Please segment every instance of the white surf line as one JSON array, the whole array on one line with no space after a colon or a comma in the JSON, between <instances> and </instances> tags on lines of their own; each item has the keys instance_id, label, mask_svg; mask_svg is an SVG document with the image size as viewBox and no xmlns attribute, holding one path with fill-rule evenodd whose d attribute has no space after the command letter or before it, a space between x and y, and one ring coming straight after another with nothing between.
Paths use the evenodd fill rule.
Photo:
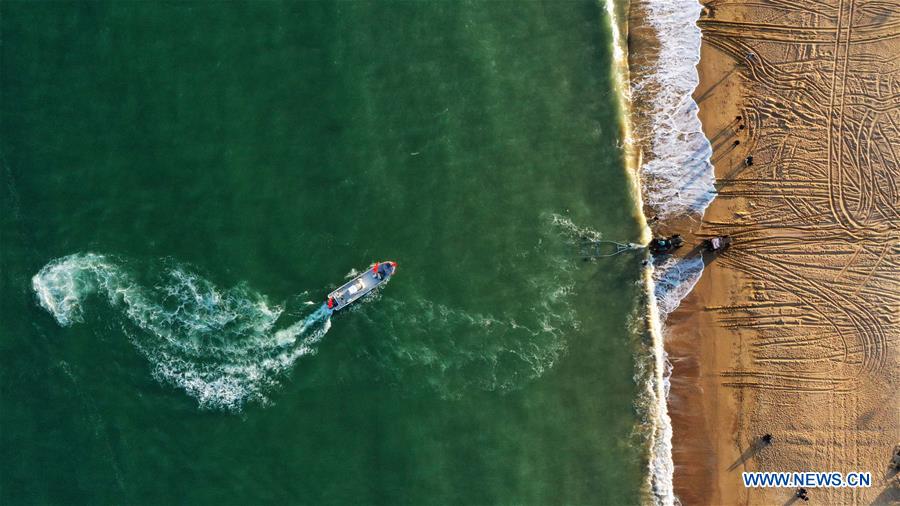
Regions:
<instances>
[{"instance_id":1,"label":"white surf line","mask_svg":"<svg viewBox=\"0 0 900 506\"><path fill-rule=\"evenodd\" d=\"M651 338L652 371L644 386L643 398L635 401L648 407L652 423L648 437L648 467L644 485L645 498L650 502L663 506L674 505L676 501L673 485L674 465L672 457L672 428L667 406L669 365L664 347L662 319L656 297L656 287L652 262L646 262L642 277L647 306L645 321L646 329ZM641 179L642 160L633 137L633 127L631 123L632 103L631 85L627 54L627 44L622 34L614 0L604 0L613 40L614 82L619 100L621 130L624 144L626 168L636 209L632 212L638 219L641 229L641 241L644 245L648 242L652 234L643 211L644 206Z\"/></svg>"},{"instance_id":2,"label":"white surf line","mask_svg":"<svg viewBox=\"0 0 900 506\"><path fill-rule=\"evenodd\" d=\"M636 204L632 214L637 218L641 229L639 241L644 245L650 240L651 234L646 218L643 212L643 204L641 195L640 168L640 155L635 148L631 118L631 92L626 41L622 34L614 0L605 0L605 6L613 41L613 82L618 100L620 128L623 144L625 166L628 178L632 201Z\"/></svg>"},{"instance_id":3,"label":"white surf line","mask_svg":"<svg viewBox=\"0 0 900 506\"><path fill-rule=\"evenodd\" d=\"M648 308L645 322L646 330L651 336L652 371L641 398L634 401L649 407L652 423L649 436L648 465L643 490L646 499L658 505L672 505L675 501L672 482L674 468L671 449L671 423L667 410L667 360L663 345L662 328L655 296L655 287L652 262L647 262L641 276ZM641 230L640 242L645 245L652 235L644 213L640 174L641 158L635 147L631 119L631 93L626 42L622 34L615 3L611 0L606 0L605 5L613 41L613 76L619 102L621 131L624 145L624 158L634 206L633 214L638 220Z\"/></svg>"},{"instance_id":4,"label":"white surf line","mask_svg":"<svg viewBox=\"0 0 900 506\"><path fill-rule=\"evenodd\" d=\"M696 67L699 61L702 34L697 24L703 7L695 0L643 0L642 6L646 16L646 24L653 28L660 43L657 65L635 85L636 89L659 90L652 98L650 149L654 158L639 167L641 182L649 186L641 193L658 217L682 216L688 214L701 216L715 195L713 167L710 162L711 146L702 129L698 115L698 106L691 96L700 82ZM648 479L654 504L669 506L677 503L673 484L672 429L667 403L671 367L664 346L664 320L696 283L702 271L702 262L698 273L694 264L668 266L665 271L654 274L654 266L648 265L643 278L648 297L647 322L653 349L653 380L646 385L648 398L656 407L652 437ZM657 289L666 291L658 294Z\"/></svg>"}]
</instances>

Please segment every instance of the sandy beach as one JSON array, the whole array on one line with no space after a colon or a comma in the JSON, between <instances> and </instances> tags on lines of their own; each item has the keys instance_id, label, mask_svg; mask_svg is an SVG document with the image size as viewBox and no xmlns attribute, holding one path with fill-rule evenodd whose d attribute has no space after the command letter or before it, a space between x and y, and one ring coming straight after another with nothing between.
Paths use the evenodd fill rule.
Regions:
<instances>
[{"instance_id":1,"label":"sandy beach","mask_svg":"<svg viewBox=\"0 0 900 506\"><path fill-rule=\"evenodd\" d=\"M700 109L684 108L684 113L697 114L711 144L717 196L701 220L663 215L653 228L656 234L682 233L692 247L707 237L728 234L736 240L730 250L717 257L706 256L703 276L665 324L665 346L672 369L668 408L673 428L674 490L682 504L803 504L788 488L748 489L740 482L743 471L807 471L872 472L871 488L810 489L810 504L890 504L900 500L897 474L888 468L894 447L900 440L900 410L897 341L900 334L900 219L898 215L900 160L900 7L892 2L757 2L717 1L706 4L698 24L702 30L698 85L692 94ZM658 26L647 26L648 2L632 2L629 18L629 46L639 149L645 155L653 149L649 108L645 103L664 91L646 88L643 74L662 65ZM697 248L684 248L683 260L698 256ZM773 444L761 443L764 433L774 436ZM658 206L646 206L649 216L660 212Z\"/></svg>"},{"instance_id":2,"label":"sandy beach","mask_svg":"<svg viewBox=\"0 0 900 506\"><path fill-rule=\"evenodd\" d=\"M900 162L900 6L891 2L754 2L718 1L708 4L699 23L703 33L699 85L694 94L705 133L712 143L718 194L700 224L692 224L691 241L728 233L736 239L733 247L718 258L709 258L701 280L668 321L666 348L673 366L669 409L673 419L674 492L684 504L802 504L789 488L747 489L741 484L742 471L869 471L873 479L872 488L811 489L809 504L889 504L900 500L896 473L889 470L892 451L900 439L900 410L897 342L900 331L900 217L898 213ZM772 445L761 444L761 435L773 434Z\"/></svg>"}]
</instances>

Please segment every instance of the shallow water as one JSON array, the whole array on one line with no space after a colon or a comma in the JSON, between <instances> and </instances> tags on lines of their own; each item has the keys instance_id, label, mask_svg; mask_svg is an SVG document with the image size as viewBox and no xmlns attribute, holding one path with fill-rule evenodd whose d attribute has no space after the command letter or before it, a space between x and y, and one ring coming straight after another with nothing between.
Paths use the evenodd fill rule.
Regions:
<instances>
[{"instance_id":1,"label":"shallow water","mask_svg":"<svg viewBox=\"0 0 900 506\"><path fill-rule=\"evenodd\" d=\"M4 503L170 503L449 504L637 503L644 471L634 356L638 345L628 320L640 312L640 252L584 262L578 248L584 234L630 243L640 236L623 164L606 13L597 3L251 3L154 5L101 3L83 5L7 3L2 12L3 297L0 342L7 360L2 369L0 496ZM399 262L398 274L372 298L335 316L320 312L322 297L351 271L388 258Z\"/></svg>"}]
</instances>

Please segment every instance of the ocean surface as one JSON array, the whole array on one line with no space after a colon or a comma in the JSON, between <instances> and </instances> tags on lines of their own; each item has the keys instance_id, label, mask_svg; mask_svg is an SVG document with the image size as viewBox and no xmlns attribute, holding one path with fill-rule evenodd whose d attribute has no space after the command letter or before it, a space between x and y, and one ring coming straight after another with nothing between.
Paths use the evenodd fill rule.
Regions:
<instances>
[{"instance_id":1,"label":"ocean surface","mask_svg":"<svg viewBox=\"0 0 900 506\"><path fill-rule=\"evenodd\" d=\"M642 328L646 307L642 250L630 249L606 258L611 242L639 242L643 224L623 159L622 112L609 11L601 2L122 3L3 3L0 7L0 161L2 168L0 231L0 504L636 504L644 499L653 417L641 403L647 356L653 353ZM376 260L397 260L398 272L377 294L336 315L321 307L326 293Z\"/></svg>"}]
</instances>

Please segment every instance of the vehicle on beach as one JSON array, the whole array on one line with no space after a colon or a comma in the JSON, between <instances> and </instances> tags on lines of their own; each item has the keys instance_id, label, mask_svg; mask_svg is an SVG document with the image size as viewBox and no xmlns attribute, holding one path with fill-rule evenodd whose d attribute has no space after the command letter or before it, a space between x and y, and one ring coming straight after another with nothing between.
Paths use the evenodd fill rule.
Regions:
<instances>
[{"instance_id":1,"label":"vehicle on beach","mask_svg":"<svg viewBox=\"0 0 900 506\"><path fill-rule=\"evenodd\" d=\"M656 238L651 240L648 246L651 254L656 255L663 255L672 253L684 244L684 240L678 233L670 237Z\"/></svg>"},{"instance_id":2,"label":"vehicle on beach","mask_svg":"<svg viewBox=\"0 0 900 506\"><path fill-rule=\"evenodd\" d=\"M373 266L349 281L337 289L328 294L326 301L327 307L333 311L337 311L360 299L382 284L387 282L396 270L397 263L392 261L385 262L376 262Z\"/></svg>"},{"instance_id":3,"label":"vehicle on beach","mask_svg":"<svg viewBox=\"0 0 900 506\"><path fill-rule=\"evenodd\" d=\"M726 235L724 236L719 236L704 240L702 244L704 248L707 252L715 253L723 251L729 247L732 241L731 236Z\"/></svg>"}]
</instances>

